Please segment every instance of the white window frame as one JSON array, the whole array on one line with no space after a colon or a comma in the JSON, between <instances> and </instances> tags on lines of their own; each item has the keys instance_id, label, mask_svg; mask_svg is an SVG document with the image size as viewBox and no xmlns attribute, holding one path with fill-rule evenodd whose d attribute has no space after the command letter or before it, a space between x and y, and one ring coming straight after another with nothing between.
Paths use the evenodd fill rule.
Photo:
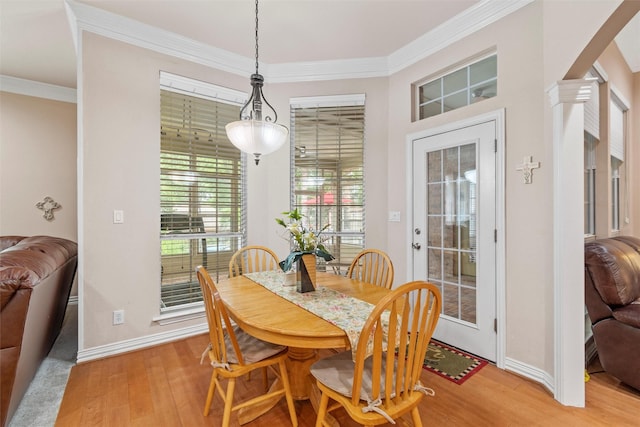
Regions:
<instances>
[{"instance_id":1,"label":"white window frame","mask_svg":"<svg viewBox=\"0 0 640 427\"><path fill-rule=\"evenodd\" d=\"M497 96L498 88L498 73L497 64L498 56L496 51L475 58L456 68L450 69L436 77L426 79L414 85L415 109L414 116L416 120L422 120L442 114L452 110L467 106L479 101ZM485 80L472 83L470 69L481 62L495 56L496 64L496 75ZM445 93L445 80L462 70L466 70L466 85L453 92ZM430 99L426 102L421 102L421 90L424 86L439 83L439 96ZM457 95L465 95L465 103L458 106L451 106L447 107L446 99ZM439 104L439 112L434 114L422 115L422 107L430 104L436 105ZM496 93L484 92L486 88L494 88Z\"/></svg>"},{"instance_id":2,"label":"white window frame","mask_svg":"<svg viewBox=\"0 0 640 427\"><path fill-rule=\"evenodd\" d=\"M248 97L246 93L161 71L160 76L160 89L176 93L237 106L241 108ZM240 246L246 245L246 227L247 205L246 182L246 156L243 152L241 156L241 183L242 191L241 200L242 220L240 225L239 232L227 233L185 233L178 235L159 235L159 241L181 239L200 239L204 237L212 237L216 238L227 237L240 240ZM162 325L201 317L204 312L204 304L201 301L177 305L170 307L159 307L160 314L152 319Z\"/></svg>"},{"instance_id":3,"label":"white window frame","mask_svg":"<svg viewBox=\"0 0 640 427\"><path fill-rule=\"evenodd\" d=\"M300 208L296 200L296 156L309 154L307 147L296 146L295 109L322 108L365 106L365 94L348 94L343 95L290 98L291 122L291 198L290 203L291 209ZM357 231L341 231L340 224L332 224L330 228L323 233L329 240L326 245L337 259L331 263L334 272L344 274L349 264L345 265L347 260L352 258L346 250L339 253L330 249L337 242L350 241L349 247L356 251L353 255L365 247L365 205L366 201L365 188L365 157L366 143L364 135L366 123L363 122L362 157L362 200L361 213L362 217L361 230ZM337 188L334 198L342 198L342 193ZM313 228L321 227L325 224L314 224ZM319 268L323 268L321 260ZM356 241L362 242L356 245ZM341 248L345 245L341 244Z\"/></svg>"}]
</instances>

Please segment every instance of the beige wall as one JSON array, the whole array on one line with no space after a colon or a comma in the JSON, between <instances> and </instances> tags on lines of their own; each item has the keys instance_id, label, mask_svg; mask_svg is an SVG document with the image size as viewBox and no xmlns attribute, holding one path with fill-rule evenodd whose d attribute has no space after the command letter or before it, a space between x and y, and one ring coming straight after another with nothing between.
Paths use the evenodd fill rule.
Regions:
<instances>
[{"instance_id":1,"label":"beige wall","mask_svg":"<svg viewBox=\"0 0 640 427\"><path fill-rule=\"evenodd\" d=\"M0 91L0 235L51 235L77 241L76 178L76 104L49 100ZM47 195L60 204L61 208L54 210L54 220L48 221L42 216L43 211L36 208L36 203L42 201Z\"/></svg>"}]
</instances>

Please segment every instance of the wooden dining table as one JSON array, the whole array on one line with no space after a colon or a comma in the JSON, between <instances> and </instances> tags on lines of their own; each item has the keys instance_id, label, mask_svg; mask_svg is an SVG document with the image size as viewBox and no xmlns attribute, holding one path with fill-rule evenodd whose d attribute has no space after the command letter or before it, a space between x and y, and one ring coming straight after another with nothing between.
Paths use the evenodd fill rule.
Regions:
<instances>
[{"instance_id":1,"label":"wooden dining table","mask_svg":"<svg viewBox=\"0 0 640 427\"><path fill-rule=\"evenodd\" d=\"M291 302L245 276L237 276L219 282L216 287L227 308L230 317L246 332L262 340L288 347L288 371L293 397L298 400L310 399L315 408L317 395L309 368L318 358L318 349L350 349L350 342L345 331L324 319ZM317 285L329 288L350 296L370 303L374 305L390 292L388 289L338 275L329 273L317 272Z\"/></svg>"}]
</instances>

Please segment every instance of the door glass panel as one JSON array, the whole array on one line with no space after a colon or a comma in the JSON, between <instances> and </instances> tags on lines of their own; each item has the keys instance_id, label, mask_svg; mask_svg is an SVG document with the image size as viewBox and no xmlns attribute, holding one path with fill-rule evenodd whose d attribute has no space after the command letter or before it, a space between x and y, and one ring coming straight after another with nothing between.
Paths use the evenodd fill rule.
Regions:
<instances>
[{"instance_id":1,"label":"door glass panel","mask_svg":"<svg viewBox=\"0 0 640 427\"><path fill-rule=\"evenodd\" d=\"M430 280L435 280L440 281L442 278L441 253L441 249L431 248L428 251L428 276Z\"/></svg>"},{"instance_id":2,"label":"door glass panel","mask_svg":"<svg viewBox=\"0 0 640 427\"><path fill-rule=\"evenodd\" d=\"M428 234L427 238L428 244L430 246L442 247L442 217L438 215L439 216L428 216Z\"/></svg>"},{"instance_id":3,"label":"door glass panel","mask_svg":"<svg viewBox=\"0 0 640 427\"><path fill-rule=\"evenodd\" d=\"M476 323L476 304L475 306L476 294L475 296L476 291L475 289L461 288L461 300L462 304L461 311L461 319L468 322L472 323Z\"/></svg>"},{"instance_id":4,"label":"door glass panel","mask_svg":"<svg viewBox=\"0 0 640 427\"><path fill-rule=\"evenodd\" d=\"M443 301L443 314L444 314L453 318L459 318L459 295L458 297L459 288L456 286L450 284L444 283L443 288L443 293L442 297Z\"/></svg>"},{"instance_id":5,"label":"door glass panel","mask_svg":"<svg viewBox=\"0 0 640 427\"><path fill-rule=\"evenodd\" d=\"M442 185L441 183L434 183L432 184L428 184L428 206L427 210L428 214L442 215L441 189Z\"/></svg>"},{"instance_id":6,"label":"door glass panel","mask_svg":"<svg viewBox=\"0 0 640 427\"><path fill-rule=\"evenodd\" d=\"M444 261L443 269L444 275L443 279L447 282L458 284L458 256L457 252L453 251L444 251L443 255Z\"/></svg>"},{"instance_id":7,"label":"door glass panel","mask_svg":"<svg viewBox=\"0 0 640 427\"><path fill-rule=\"evenodd\" d=\"M428 182L431 183L437 182L441 182L442 169L441 165L442 159L442 151L434 151L427 154L427 164Z\"/></svg>"},{"instance_id":8,"label":"door glass panel","mask_svg":"<svg viewBox=\"0 0 640 427\"><path fill-rule=\"evenodd\" d=\"M476 152L478 146L474 143L428 152L427 157L427 215L428 231L427 242L428 280L442 284L443 300L443 314L463 321L476 323L476 219L477 215L476 196Z\"/></svg>"}]
</instances>

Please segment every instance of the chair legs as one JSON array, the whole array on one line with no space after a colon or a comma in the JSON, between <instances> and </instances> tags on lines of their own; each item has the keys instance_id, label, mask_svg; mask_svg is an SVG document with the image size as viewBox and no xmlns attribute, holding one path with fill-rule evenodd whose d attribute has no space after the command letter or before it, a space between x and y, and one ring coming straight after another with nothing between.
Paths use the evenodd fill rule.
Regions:
<instances>
[{"instance_id":1,"label":"chair legs","mask_svg":"<svg viewBox=\"0 0 640 427\"><path fill-rule=\"evenodd\" d=\"M413 410L411 412L412 419L414 427L422 427L422 424L420 414L417 406L413 408Z\"/></svg>"},{"instance_id":2,"label":"chair legs","mask_svg":"<svg viewBox=\"0 0 640 427\"><path fill-rule=\"evenodd\" d=\"M218 382L218 376L214 370L211 378L203 415L208 417L216 389L218 385L218 393L224 402L222 422L222 427L229 427L232 412L241 408L251 405L250 401L240 403L235 409L233 402L236 382L236 378L232 377L227 379L226 390ZM293 427L298 427L298 422L295 407L291 392L285 360L281 359L278 363L279 376L282 388L275 389L270 393L284 394L287 404L291 421ZM254 404L266 399L258 397L253 399ZM263 374L265 383L268 383L266 368ZM272 387L278 387L273 384ZM277 373L275 369L272 370Z\"/></svg>"},{"instance_id":3,"label":"chair legs","mask_svg":"<svg viewBox=\"0 0 640 427\"><path fill-rule=\"evenodd\" d=\"M236 379L234 378L229 378L227 386L224 409L222 424L222 427L228 427L230 422L230 418L232 410Z\"/></svg>"},{"instance_id":4,"label":"chair legs","mask_svg":"<svg viewBox=\"0 0 640 427\"><path fill-rule=\"evenodd\" d=\"M297 427L298 425L297 417L293 400L285 361L281 360L279 363L279 369L282 383L285 390L285 397L289 411L293 427ZM266 380L266 372L265 374L265 382Z\"/></svg>"},{"instance_id":5,"label":"chair legs","mask_svg":"<svg viewBox=\"0 0 640 427\"><path fill-rule=\"evenodd\" d=\"M327 413L327 409L329 400L329 396L324 393L321 394L321 399L319 404L316 422L315 427L322 427L326 425L324 421Z\"/></svg>"},{"instance_id":6,"label":"chair legs","mask_svg":"<svg viewBox=\"0 0 640 427\"><path fill-rule=\"evenodd\" d=\"M207 396L203 415L208 416L211 406L215 391L217 376L215 369L212 373L212 374L209 387Z\"/></svg>"}]
</instances>

